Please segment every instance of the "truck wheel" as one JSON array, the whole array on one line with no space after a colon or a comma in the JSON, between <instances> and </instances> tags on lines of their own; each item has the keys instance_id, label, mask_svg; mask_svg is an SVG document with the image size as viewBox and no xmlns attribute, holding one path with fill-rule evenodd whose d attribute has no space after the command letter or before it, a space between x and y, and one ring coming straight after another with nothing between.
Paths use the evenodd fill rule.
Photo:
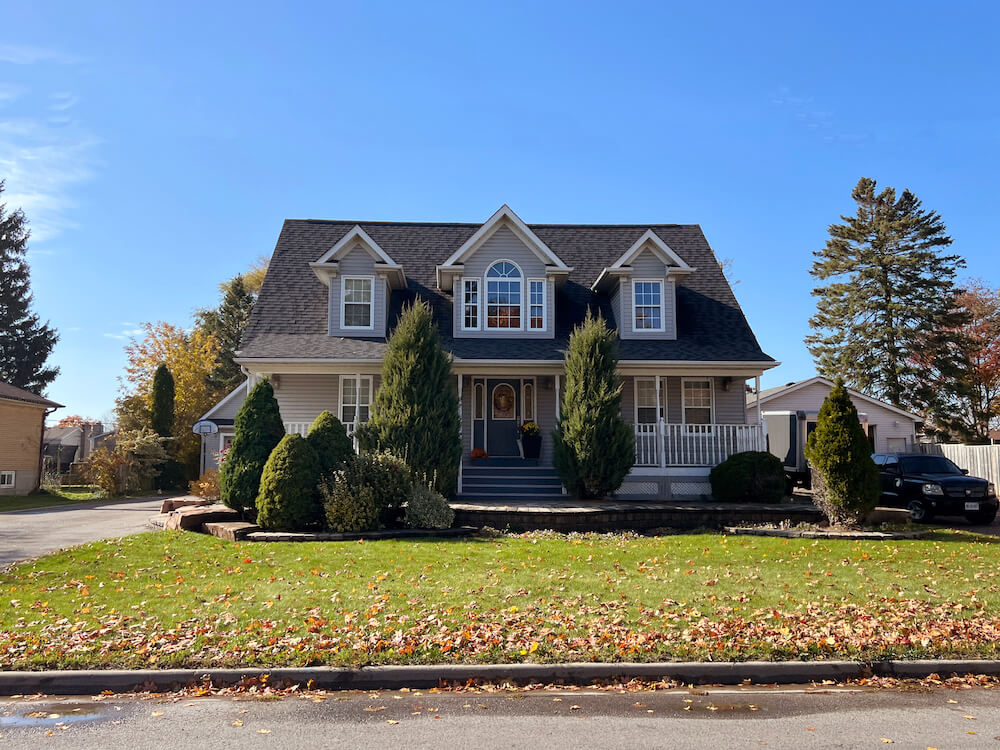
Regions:
<instances>
[{"instance_id":1,"label":"truck wheel","mask_svg":"<svg viewBox=\"0 0 1000 750\"><path fill-rule=\"evenodd\" d=\"M970 524L979 526L992 524L997 515L997 508L992 508L990 509L986 509L976 512L966 514L965 517Z\"/></svg>"},{"instance_id":2,"label":"truck wheel","mask_svg":"<svg viewBox=\"0 0 1000 750\"><path fill-rule=\"evenodd\" d=\"M925 502L921 500L911 500L907 506L911 520L916 523L929 523L933 518L933 509Z\"/></svg>"}]
</instances>

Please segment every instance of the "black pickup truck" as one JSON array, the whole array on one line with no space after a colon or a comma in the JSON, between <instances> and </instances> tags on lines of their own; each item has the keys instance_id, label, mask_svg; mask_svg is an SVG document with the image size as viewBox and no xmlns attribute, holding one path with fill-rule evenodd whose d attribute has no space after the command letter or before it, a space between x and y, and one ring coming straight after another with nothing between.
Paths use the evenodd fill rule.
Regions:
<instances>
[{"instance_id":1,"label":"black pickup truck","mask_svg":"<svg viewBox=\"0 0 1000 750\"><path fill-rule=\"evenodd\" d=\"M961 469L948 458L938 455L895 453L877 453L872 456L879 470L882 490L881 501L884 505L907 508L913 521L927 523L937 515L961 515L974 525L991 524L997 515L998 503L994 485L985 479L968 476L967 470Z\"/></svg>"}]
</instances>

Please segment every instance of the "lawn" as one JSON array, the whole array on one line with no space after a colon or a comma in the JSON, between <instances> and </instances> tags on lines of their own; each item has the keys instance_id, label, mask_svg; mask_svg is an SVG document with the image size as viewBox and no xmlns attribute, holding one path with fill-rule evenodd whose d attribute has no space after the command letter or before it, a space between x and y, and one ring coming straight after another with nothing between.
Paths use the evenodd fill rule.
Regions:
<instances>
[{"instance_id":1,"label":"lawn","mask_svg":"<svg viewBox=\"0 0 1000 750\"><path fill-rule=\"evenodd\" d=\"M235 544L191 533L147 534L90 544L15 567L0 576L4 606L0 611L0 668L148 666L275 665L606 660L851 658L1000 656L1000 540L941 529L925 540L890 542L793 540L708 534L656 537L536 534L485 539L290 544Z\"/></svg>"}]
</instances>

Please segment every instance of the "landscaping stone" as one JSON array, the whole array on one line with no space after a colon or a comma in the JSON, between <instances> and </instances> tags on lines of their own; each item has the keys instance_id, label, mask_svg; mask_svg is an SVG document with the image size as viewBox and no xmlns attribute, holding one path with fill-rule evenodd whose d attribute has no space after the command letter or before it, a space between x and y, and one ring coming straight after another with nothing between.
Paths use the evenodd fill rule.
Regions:
<instances>
[{"instance_id":1,"label":"landscaping stone","mask_svg":"<svg viewBox=\"0 0 1000 750\"><path fill-rule=\"evenodd\" d=\"M202 532L227 541L241 541L249 534L260 530L259 525L244 521L221 521L217 522L210 522L202 524Z\"/></svg>"},{"instance_id":2,"label":"landscaping stone","mask_svg":"<svg viewBox=\"0 0 1000 750\"><path fill-rule=\"evenodd\" d=\"M182 507L211 505L212 501L202 498L191 496L184 496L186 497L168 498L164 499L161 505L160 513L168 513Z\"/></svg>"},{"instance_id":3,"label":"landscaping stone","mask_svg":"<svg viewBox=\"0 0 1000 750\"><path fill-rule=\"evenodd\" d=\"M231 521L240 520L240 514L234 510L222 504L214 504L206 506L191 506L172 511L166 521L164 528L168 530L190 530L199 531L204 523L219 521Z\"/></svg>"},{"instance_id":4,"label":"landscaping stone","mask_svg":"<svg viewBox=\"0 0 1000 750\"><path fill-rule=\"evenodd\" d=\"M868 525L876 525L884 523L904 525L910 521L909 510L901 508L877 507L865 517L865 523Z\"/></svg>"},{"instance_id":5,"label":"landscaping stone","mask_svg":"<svg viewBox=\"0 0 1000 750\"><path fill-rule=\"evenodd\" d=\"M243 540L253 542L294 542L376 540L406 538L424 538L428 537L443 538L454 538L474 535L478 532L478 528L470 526L464 526L445 529L387 529L376 531L352 533L317 533L268 531L257 531L248 533Z\"/></svg>"}]
</instances>

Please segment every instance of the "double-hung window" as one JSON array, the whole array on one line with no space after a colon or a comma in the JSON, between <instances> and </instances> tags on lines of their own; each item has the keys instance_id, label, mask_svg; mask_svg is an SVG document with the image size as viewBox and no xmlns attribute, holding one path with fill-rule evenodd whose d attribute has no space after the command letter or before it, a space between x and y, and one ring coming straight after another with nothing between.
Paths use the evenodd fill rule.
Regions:
<instances>
[{"instance_id":1,"label":"double-hung window","mask_svg":"<svg viewBox=\"0 0 1000 750\"><path fill-rule=\"evenodd\" d=\"M656 384L656 378L636 378L635 383L636 411L636 424L655 424L661 419L666 420L666 380L661 378L659 400L657 399Z\"/></svg>"},{"instance_id":2,"label":"double-hung window","mask_svg":"<svg viewBox=\"0 0 1000 750\"><path fill-rule=\"evenodd\" d=\"M478 330L480 326L480 280L477 278L463 279L462 284L463 305L462 312L462 326L464 330Z\"/></svg>"},{"instance_id":3,"label":"double-hung window","mask_svg":"<svg viewBox=\"0 0 1000 750\"><path fill-rule=\"evenodd\" d=\"M342 280L342 328L373 329L373 293L374 279L370 277L358 277L344 276Z\"/></svg>"},{"instance_id":4,"label":"double-hung window","mask_svg":"<svg viewBox=\"0 0 1000 750\"><path fill-rule=\"evenodd\" d=\"M15 486L15 481L16 473L13 471L0 471L0 488L11 488Z\"/></svg>"},{"instance_id":5,"label":"double-hung window","mask_svg":"<svg viewBox=\"0 0 1000 750\"><path fill-rule=\"evenodd\" d=\"M534 330L545 330L545 294L546 282L542 279L533 279L528 281L529 297L529 329Z\"/></svg>"},{"instance_id":6,"label":"double-hung window","mask_svg":"<svg viewBox=\"0 0 1000 750\"><path fill-rule=\"evenodd\" d=\"M632 282L633 288L633 331L664 331L663 303L663 280L635 280Z\"/></svg>"},{"instance_id":7,"label":"double-hung window","mask_svg":"<svg viewBox=\"0 0 1000 750\"><path fill-rule=\"evenodd\" d=\"M486 274L487 294L486 329L522 329L522 275L520 269L510 261L498 261L489 268Z\"/></svg>"},{"instance_id":8,"label":"double-hung window","mask_svg":"<svg viewBox=\"0 0 1000 750\"><path fill-rule=\"evenodd\" d=\"M364 376L356 377L346 376L341 378L341 410L340 418L342 423L346 425L352 425L356 422L365 424L369 418L372 389L372 376Z\"/></svg>"},{"instance_id":9,"label":"double-hung window","mask_svg":"<svg viewBox=\"0 0 1000 750\"><path fill-rule=\"evenodd\" d=\"M711 379L696 379L692 378L683 380L683 398L682 403L684 424L702 425L713 424L714 418L713 388Z\"/></svg>"}]
</instances>

